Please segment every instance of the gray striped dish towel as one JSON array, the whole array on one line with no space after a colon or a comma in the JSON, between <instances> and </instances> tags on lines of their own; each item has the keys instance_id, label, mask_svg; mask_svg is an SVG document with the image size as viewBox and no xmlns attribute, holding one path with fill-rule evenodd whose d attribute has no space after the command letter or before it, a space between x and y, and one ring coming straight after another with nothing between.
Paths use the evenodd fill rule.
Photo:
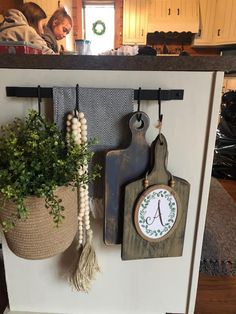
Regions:
<instances>
[{"instance_id":1,"label":"gray striped dish towel","mask_svg":"<svg viewBox=\"0 0 236 314\"><path fill-rule=\"evenodd\" d=\"M98 162L103 168L102 174L103 174L105 162L105 154L107 150L118 148L124 148L128 145L128 141L130 133L128 126L128 114L133 111L133 106L134 92L132 89L106 88L93 88L79 87L79 110L84 113L87 120L88 130L88 138L97 139L98 145L94 146L95 155L94 162ZM54 114L54 121L59 129L63 129L65 125L65 118L67 113L75 109L76 99L76 87L54 87L53 90ZM104 176L103 176L90 186L90 194L94 201L98 203L104 196ZM95 216L100 216L100 212L99 214Z\"/></svg>"},{"instance_id":2,"label":"gray striped dish towel","mask_svg":"<svg viewBox=\"0 0 236 314\"><path fill-rule=\"evenodd\" d=\"M91 88L79 88L79 105L80 111L84 112L87 120L88 128L88 137L98 139L99 145L107 148L116 147L124 143L125 139L127 138L126 129L126 123L125 118L127 114L133 111L133 99L134 91L130 89ZM58 87L53 87L54 111L54 121L60 129L62 129L66 113L75 109L76 97L76 88Z\"/></svg>"}]
</instances>

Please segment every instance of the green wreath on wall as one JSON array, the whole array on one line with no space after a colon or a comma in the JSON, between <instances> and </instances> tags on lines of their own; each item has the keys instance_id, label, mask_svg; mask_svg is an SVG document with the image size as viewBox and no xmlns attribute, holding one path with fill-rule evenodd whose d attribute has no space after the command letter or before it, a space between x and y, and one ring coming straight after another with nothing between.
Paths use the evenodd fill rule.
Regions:
<instances>
[{"instance_id":1,"label":"green wreath on wall","mask_svg":"<svg viewBox=\"0 0 236 314\"><path fill-rule=\"evenodd\" d=\"M106 26L104 22L100 20L97 20L94 24L93 22L93 26L92 28L93 32L97 35L102 35L104 34L106 30Z\"/></svg>"}]
</instances>

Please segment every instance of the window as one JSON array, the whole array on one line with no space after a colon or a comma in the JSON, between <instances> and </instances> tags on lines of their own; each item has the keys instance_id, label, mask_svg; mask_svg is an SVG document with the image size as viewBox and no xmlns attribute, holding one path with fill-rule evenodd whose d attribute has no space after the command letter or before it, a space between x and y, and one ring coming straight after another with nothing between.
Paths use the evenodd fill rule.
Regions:
<instances>
[{"instance_id":1,"label":"window","mask_svg":"<svg viewBox=\"0 0 236 314\"><path fill-rule=\"evenodd\" d=\"M84 9L84 31L85 39L91 41L91 50L92 54L100 54L108 50L114 49L114 30L115 24L114 26L115 12L114 5L110 4L106 5L105 4L101 5L96 4L90 5L85 4Z\"/></svg>"}]
</instances>

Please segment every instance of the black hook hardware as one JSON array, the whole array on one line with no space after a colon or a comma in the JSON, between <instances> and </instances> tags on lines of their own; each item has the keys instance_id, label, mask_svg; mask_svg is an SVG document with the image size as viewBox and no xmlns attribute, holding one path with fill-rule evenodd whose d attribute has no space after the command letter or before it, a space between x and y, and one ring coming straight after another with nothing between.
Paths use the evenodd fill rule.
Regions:
<instances>
[{"instance_id":1,"label":"black hook hardware","mask_svg":"<svg viewBox=\"0 0 236 314\"><path fill-rule=\"evenodd\" d=\"M38 114L41 115L41 99L42 101L41 94L41 89L40 85L38 85L37 90L38 104Z\"/></svg>"},{"instance_id":2,"label":"black hook hardware","mask_svg":"<svg viewBox=\"0 0 236 314\"><path fill-rule=\"evenodd\" d=\"M159 88L158 91L158 115L159 131L159 137L160 145L163 145L163 142L161 138L161 130L162 126L163 114L161 112L161 88Z\"/></svg>"},{"instance_id":3,"label":"black hook hardware","mask_svg":"<svg viewBox=\"0 0 236 314\"><path fill-rule=\"evenodd\" d=\"M76 100L75 109L75 113L79 111L79 84L76 84Z\"/></svg>"},{"instance_id":4,"label":"black hook hardware","mask_svg":"<svg viewBox=\"0 0 236 314\"><path fill-rule=\"evenodd\" d=\"M158 91L158 120L161 124L162 123L163 115L162 113L161 115L161 88L159 88Z\"/></svg>"},{"instance_id":5,"label":"black hook hardware","mask_svg":"<svg viewBox=\"0 0 236 314\"><path fill-rule=\"evenodd\" d=\"M140 107L141 93L141 87L139 87L138 91L138 95L137 104L138 104L137 108L137 112L140 112ZM137 121L140 122L141 118L141 116L143 115L139 114L137 116Z\"/></svg>"}]
</instances>

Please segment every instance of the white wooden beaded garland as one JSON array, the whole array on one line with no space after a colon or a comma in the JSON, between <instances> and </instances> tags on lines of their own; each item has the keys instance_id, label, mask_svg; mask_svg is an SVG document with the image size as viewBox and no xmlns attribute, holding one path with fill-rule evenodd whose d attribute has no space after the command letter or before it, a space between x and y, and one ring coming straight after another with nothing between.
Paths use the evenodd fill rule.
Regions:
<instances>
[{"instance_id":1,"label":"white wooden beaded garland","mask_svg":"<svg viewBox=\"0 0 236 314\"><path fill-rule=\"evenodd\" d=\"M79 199L78 222L78 238L79 246L82 246L85 240L85 233L89 234L91 232L90 225L89 202L88 184L83 184L83 186L79 188ZM76 143L78 144L82 144L87 142L87 122L83 112L79 112L75 110L74 113L70 113L67 115L67 119L66 123L67 127L67 135L66 133L67 138L73 136ZM88 171L88 165L84 163L83 168L79 170L79 175L83 175L84 173Z\"/></svg>"}]
</instances>

